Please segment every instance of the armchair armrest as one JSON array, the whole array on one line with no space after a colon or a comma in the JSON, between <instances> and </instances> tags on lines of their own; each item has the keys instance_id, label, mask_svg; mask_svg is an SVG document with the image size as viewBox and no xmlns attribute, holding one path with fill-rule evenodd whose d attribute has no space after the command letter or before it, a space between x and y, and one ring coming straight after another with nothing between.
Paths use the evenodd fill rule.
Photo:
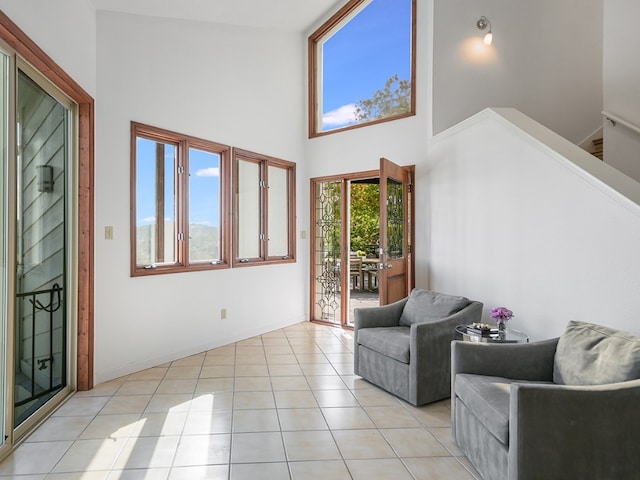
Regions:
<instances>
[{"instance_id":1,"label":"armchair armrest","mask_svg":"<svg viewBox=\"0 0 640 480\"><path fill-rule=\"evenodd\" d=\"M451 344L455 336L455 326L462 324L476 322L480 319L483 306L481 302L473 301L465 308L447 317L434 321L411 324L410 343L410 378L417 379L411 384L410 382L411 397L417 396L417 383L422 385L420 397L415 399L418 404L439 400L450 395Z\"/></svg>"},{"instance_id":2,"label":"armchair armrest","mask_svg":"<svg viewBox=\"0 0 640 480\"><path fill-rule=\"evenodd\" d=\"M455 392L455 381L457 373L467 373L480 375L501 377L520 380L552 382L555 351L559 338L530 343L506 344L477 343L458 341L453 341L451 345L451 410L452 432L455 440L456 432L456 418L457 398Z\"/></svg>"},{"instance_id":3,"label":"armchair armrest","mask_svg":"<svg viewBox=\"0 0 640 480\"><path fill-rule=\"evenodd\" d=\"M396 302L384 306L360 308L356 308L354 312L354 373L360 374L359 363L359 330L365 328L388 327L399 326L399 321L408 298L404 298Z\"/></svg>"},{"instance_id":4,"label":"armchair armrest","mask_svg":"<svg viewBox=\"0 0 640 480\"><path fill-rule=\"evenodd\" d=\"M454 381L456 373L467 373L508 378L512 379L538 381L553 381L553 371L554 359L558 338L548 340L530 343L505 344L478 343L455 341L452 345L452 363L451 374Z\"/></svg>"},{"instance_id":5,"label":"armchair armrest","mask_svg":"<svg viewBox=\"0 0 640 480\"><path fill-rule=\"evenodd\" d=\"M403 310L408 298L404 298L396 302L384 306L360 308L355 309L354 314L354 330L356 331L361 328L387 327L398 326Z\"/></svg>"},{"instance_id":6,"label":"armchair armrest","mask_svg":"<svg viewBox=\"0 0 640 480\"><path fill-rule=\"evenodd\" d=\"M547 478L610 479L636 479L640 468L640 456L638 450L640 443L640 379L627 382L594 386L574 386L547 384L512 384L510 399L509 440L509 478L524 480Z\"/></svg>"}]
</instances>

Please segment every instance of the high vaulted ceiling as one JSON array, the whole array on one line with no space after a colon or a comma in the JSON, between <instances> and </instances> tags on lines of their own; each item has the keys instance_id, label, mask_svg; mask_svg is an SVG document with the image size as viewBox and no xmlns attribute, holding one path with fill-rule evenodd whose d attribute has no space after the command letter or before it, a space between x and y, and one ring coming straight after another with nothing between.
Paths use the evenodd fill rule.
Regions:
<instances>
[{"instance_id":1,"label":"high vaulted ceiling","mask_svg":"<svg viewBox=\"0 0 640 480\"><path fill-rule=\"evenodd\" d=\"M346 0L92 0L98 10L102 10L142 15L193 20L238 25L289 30L304 32L311 28L319 19L324 18L327 13L334 11L346 2Z\"/></svg>"}]
</instances>

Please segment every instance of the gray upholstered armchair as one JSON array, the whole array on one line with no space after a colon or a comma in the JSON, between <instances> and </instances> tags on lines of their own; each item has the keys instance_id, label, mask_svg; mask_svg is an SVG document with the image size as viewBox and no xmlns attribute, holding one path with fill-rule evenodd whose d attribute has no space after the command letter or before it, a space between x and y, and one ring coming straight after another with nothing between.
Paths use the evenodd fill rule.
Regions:
<instances>
[{"instance_id":1,"label":"gray upholstered armchair","mask_svg":"<svg viewBox=\"0 0 640 480\"><path fill-rule=\"evenodd\" d=\"M355 309L354 342L354 372L365 379L414 405L420 405L450 397L450 354L451 342L455 337L455 326L462 324L469 324L480 320L483 304L469 299L422 290L414 289L409 297L385 306Z\"/></svg>"},{"instance_id":2,"label":"gray upholstered armchair","mask_svg":"<svg viewBox=\"0 0 640 480\"><path fill-rule=\"evenodd\" d=\"M538 480L542 479L627 480L640 478L640 337L597 325L571 321L561 338L527 344L488 344L456 342L452 345L452 432L455 441L485 480Z\"/></svg>"}]
</instances>

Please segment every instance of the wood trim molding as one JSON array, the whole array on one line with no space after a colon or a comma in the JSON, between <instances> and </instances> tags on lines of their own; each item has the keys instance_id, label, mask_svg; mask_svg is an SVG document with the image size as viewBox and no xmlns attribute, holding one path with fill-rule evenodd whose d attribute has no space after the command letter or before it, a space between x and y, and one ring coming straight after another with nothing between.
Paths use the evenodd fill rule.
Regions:
<instances>
[{"instance_id":1,"label":"wood trim molding","mask_svg":"<svg viewBox=\"0 0 640 480\"><path fill-rule=\"evenodd\" d=\"M94 378L94 138L95 130L94 122L95 110L94 99L58 65L14 23L8 18L4 12L0 11L0 37L21 56L74 101L78 104L78 228L77 249L78 253L77 264L78 297L77 326L77 389L83 391L93 388Z\"/></svg>"},{"instance_id":2,"label":"wood trim molding","mask_svg":"<svg viewBox=\"0 0 640 480\"><path fill-rule=\"evenodd\" d=\"M79 104L79 122L78 185L78 283L77 354L77 389L83 391L92 389L94 384L94 230L94 105L92 101Z\"/></svg>"}]
</instances>

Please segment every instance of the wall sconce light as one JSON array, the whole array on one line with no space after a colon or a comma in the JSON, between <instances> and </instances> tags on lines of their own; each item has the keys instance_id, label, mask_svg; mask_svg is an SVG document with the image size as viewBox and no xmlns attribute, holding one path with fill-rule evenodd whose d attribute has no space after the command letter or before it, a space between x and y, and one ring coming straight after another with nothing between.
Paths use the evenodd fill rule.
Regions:
<instances>
[{"instance_id":1,"label":"wall sconce light","mask_svg":"<svg viewBox=\"0 0 640 480\"><path fill-rule=\"evenodd\" d=\"M485 30L488 26L488 31L485 35L483 41L486 46L491 45L493 36L491 23L485 16L481 16L479 20L477 21L476 25L479 30Z\"/></svg>"},{"instance_id":2,"label":"wall sconce light","mask_svg":"<svg viewBox=\"0 0 640 480\"><path fill-rule=\"evenodd\" d=\"M54 183L53 176L53 167L48 165L40 165L36 167L37 171L37 186L38 192L42 192L47 193L53 192Z\"/></svg>"}]
</instances>

